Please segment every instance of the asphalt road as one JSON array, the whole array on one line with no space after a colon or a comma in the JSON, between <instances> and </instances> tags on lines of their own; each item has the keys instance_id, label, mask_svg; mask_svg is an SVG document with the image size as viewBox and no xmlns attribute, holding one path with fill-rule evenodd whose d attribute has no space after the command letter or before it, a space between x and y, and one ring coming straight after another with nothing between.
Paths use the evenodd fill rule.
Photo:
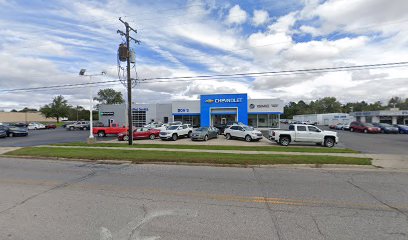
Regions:
<instances>
[{"instance_id":1,"label":"asphalt road","mask_svg":"<svg viewBox=\"0 0 408 240\"><path fill-rule=\"evenodd\" d=\"M0 158L0 240L44 240L123 239L187 239L284 239L288 240L305 239L408 239L408 172L386 172L382 170L352 170L257 168L230 168L148 165L99 165L77 162L61 162L44 160L10 159Z\"/></svg>"},{"instance_id":2,"label":"asphalt road","mask_svg":"<svg viewBox=\"0 0 408 240\"><path fill-rule=\"evenodd\" d=\"M0 147L21 147L43 145L59 143L78 142L82 142L86 141L89 136L89 131L69 131L64 128L56 128L58 129L35 130L29 130L29 135L26 137L1 138L0 139ZM103 138L103 140L108 140L113 138L106 137L108 138Z\"/></svg>"}]
</instances>

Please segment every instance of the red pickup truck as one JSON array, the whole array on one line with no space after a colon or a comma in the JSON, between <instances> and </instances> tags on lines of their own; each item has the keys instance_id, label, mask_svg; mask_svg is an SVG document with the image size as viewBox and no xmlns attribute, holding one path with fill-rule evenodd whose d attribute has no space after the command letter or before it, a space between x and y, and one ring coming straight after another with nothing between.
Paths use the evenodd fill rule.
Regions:
<instances>
[{"instance_id":1,"label":"red pickup truck","mask_svg":"<svg viewBox=\"0 0 408 240\"><path fill-rule=\"evenodd\" d=\"M107 135L117 135L120 133L128 131L128 128L123 126L124 127L121 127L117 124L116 123L112 123L110 127L94 127L93 130L93 134L97 135L99 137L104 137Z\"/></svg>"}]
</instances>

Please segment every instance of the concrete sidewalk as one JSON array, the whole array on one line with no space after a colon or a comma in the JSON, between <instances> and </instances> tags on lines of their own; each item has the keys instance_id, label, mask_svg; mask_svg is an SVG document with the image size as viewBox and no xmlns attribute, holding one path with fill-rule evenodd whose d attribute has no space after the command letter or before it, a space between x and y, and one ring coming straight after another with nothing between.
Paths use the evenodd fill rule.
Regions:
<instances>
[{"instance_id":1,"label":"concrete sidewalk","mask_svg":"<svg viewBox=\"0 0 408 240\"><path fill-rule=\"evenodd\" d=\"M6 154L5 153L20 149L22 147L0 147L0 155L2 154Z\"/></svg>"}]
</instances>

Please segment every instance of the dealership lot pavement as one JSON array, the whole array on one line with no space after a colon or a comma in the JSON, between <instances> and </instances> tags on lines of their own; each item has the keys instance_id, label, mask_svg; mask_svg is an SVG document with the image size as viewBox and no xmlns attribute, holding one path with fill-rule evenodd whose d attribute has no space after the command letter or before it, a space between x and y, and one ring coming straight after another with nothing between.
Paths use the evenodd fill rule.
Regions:
<instances>
[{"instance_id":1,"label":"dealership lot pavement","mask_svg":"<svg viewBox=\"0 0 408 240\"><path fill-rule=\"evenodd\" d=\"M340 138L340 142L337 147L354 149L364 153L381 154L391 154L408 156L408 134L371 134L355 133L339 130L332 130L338 132ZM62 128L58 128L58 129L30 131L28 137L21 137L0 139L0 147L18 147L44 145L57 143L80 142L85 142L89 135L89 131L68 131ZM261 146L276 145L265 138L258 142L250 142L248 143L242 140L226 140L224 136L219 136L219 139L212 139L206 142L200 141L194 141L194 142L187 138L182 138L175 142L173 141L162 141L159 139L153 140L135 140L135 144L182 144L205 145L225 145L248 146ZM107 137L103 138L98 138L98 141L106 141L117 142L115 137ZM312 144L294 144L290 147L296 146L315 146ZM320 128L328 130L327 126ZM288 126L282 125L283 129Z\"/></svg>"},{"instance_id":2,"label":"dealership lot pavement","mask_svg":"<svg viewBox=\"0 0 408 240\"><path fill-rule=\"evenodd\" d=\"M78 142L85 141L89 136L89 131L69 131L63 128L56 128L58 129L36 130L29 130L29 135L26 137L0 138L0 147L22 147L31 146L44 145L58 143ZM103 140L113 139L111 138L105 138Z\"/></svg>"},{"instance_id":3,"label":"dealership lot pavement","mask_svg":"<svg viewBox=\"0 0 408 240\"><path fill-rule=\"evenodd\" d=\"M111 234L115 240L130 239L154 239L149 237L161 237L160 239L338 239L406 239L408 235L408 193L407 172L314 169L252 168L223 168L155 165L107 165L73 162L0 158L0 239L29 239L33 240L62 239L72 240L95 239L108 239Z\"/></svg>"},{"instance_id":4,"label":"dealership lot pavement","mask_svg":"<svg viewBox=\"0 0 408 240\"><path fill-rule=\"evenodd\" d=\"M383 154L391 154L404 155L408 156L408 134L369 134L349 132L349 131L336 130L341 141L339 146L349 148L360 151L364 153Z\"/></svg>"}]
</instances>

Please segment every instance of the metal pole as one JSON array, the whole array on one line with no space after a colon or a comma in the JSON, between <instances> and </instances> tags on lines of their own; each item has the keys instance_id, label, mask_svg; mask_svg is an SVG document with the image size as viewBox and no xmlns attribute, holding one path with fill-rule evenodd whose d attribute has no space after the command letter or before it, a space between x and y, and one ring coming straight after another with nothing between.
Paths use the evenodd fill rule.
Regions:
<instances>
[{"instance_id":1,"label":"metal pole","mask_svg":"<svg viewBox=\"0 0 408 240\"><path fill-rule=\"evenodd\" d=\"M89 139L92 140L94 139L93 130L93 99L92 97L93 93L92 89L92 85L90 87L90 132ZM90 82L92 83L92 77L90 74L89 78L90 76Z\"/></svg>"},{"instance_id":2,"label":"metal pole","mask_svg":"<svg viewBox=\"0 0 408 240\"><path fill-rule=\"evenodd\" d=\"M132 111L132 87L130 69L130 53L129 34L129 25L126 21L125 23L126 29L126 35L127 55L127 80L128 100L128 143L129 145L133 145L133 130Z\"/></svg>"}]
</instances>

